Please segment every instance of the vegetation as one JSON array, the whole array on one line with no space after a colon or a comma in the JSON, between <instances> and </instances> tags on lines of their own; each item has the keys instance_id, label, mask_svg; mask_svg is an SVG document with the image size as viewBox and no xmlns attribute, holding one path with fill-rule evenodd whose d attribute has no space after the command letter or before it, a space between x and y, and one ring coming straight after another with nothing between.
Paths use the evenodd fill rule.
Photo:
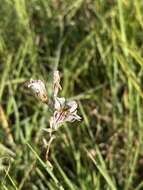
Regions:
<instances>
[{"instance_id":1,"label":"vegetation","mask_svg":"<svg viewBox=\"0 0 143 190\"><path fill-rule=\"evenodd\" d=\"M142 100L143 96L142 88L143 72L143 2L139 0L134 1L114 0L70 0L66 1L48 0L6 0L1 1L0 12L0 189L5 190L43 190L47 189L52 190L60 189L79 190L143 190L143 104ZM47 132L43 132L42 128L48 128L50 113L48 107L38 101L32 96L27 95L21 87L22 83L31 78L44 80L50 97L51 91L51 74L54 69L59 69L62 75L61 81L63 89L60 95L78 102L78 113L82 118L81 122L68 123L62 126L55 134L56 137L52 143L49 154L49 160L54 169L49 168L42 155L44 148L42 142L43 135L48 141L49 135Z\"/></svg>"}]
</instances>

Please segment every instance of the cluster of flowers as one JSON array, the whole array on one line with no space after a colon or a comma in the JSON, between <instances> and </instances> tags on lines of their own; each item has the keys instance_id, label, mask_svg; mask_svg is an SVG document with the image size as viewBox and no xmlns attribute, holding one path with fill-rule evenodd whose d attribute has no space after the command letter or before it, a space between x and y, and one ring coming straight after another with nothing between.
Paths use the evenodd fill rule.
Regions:
<instances>
[{"instance_id":1,"label":"cluster of flowers","mask_svg":"<svg viewBox=\"0 0 143 190\"><path fill-rule=\"evenodd\" d=\"M58 97L59 90L63 89L62 88L60 84L60 75L58 70L55 70L53 74L52 89L53 87L53 97L49 100L44 82L41 80L35 80L31 79L30 81L25 82L24 86L30 90L38 100L43 101L41 102L48 104L50 108L51 107L53 111L53 115L51 117L49 121L51 130L57 130L59 126L60 126L65 122L73 122L76 120L80 121L81 119L82 118L78 115L77 114L77 105L76 101L69 100L69 101L67 100L63 97Z\"/></svg>"}]
</instances>

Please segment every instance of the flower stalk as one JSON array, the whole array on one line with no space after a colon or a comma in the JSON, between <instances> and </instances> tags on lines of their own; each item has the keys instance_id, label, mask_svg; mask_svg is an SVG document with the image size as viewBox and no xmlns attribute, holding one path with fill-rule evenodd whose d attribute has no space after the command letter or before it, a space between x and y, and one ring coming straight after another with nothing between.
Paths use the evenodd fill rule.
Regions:
<instances>
[{"instance_id":1,"label":"flower stalk","mask_svg":"<svg viewBox=\"0 0 143 190\"><path fill-rule=\"evenodd\" d=\"M53 141L55 137L55 136L52 135L52 132L58 130L58 128L66 122L73 122L77 120L77 121L81 121L81 117L77 114L77 109L78 105L77 105L76 101L70 100L66 100L65 97L58 97L58 94L61 89L62 91L62 88L60 84L60 78L61 80L60 74L58 70L55 70L53 73L52 89L53 93L52 92L53 95L51 99L49 99L47 93L45 85L43 81L41 80L35 80L31 79L30 81L26 81L24 84L24 87L30 90L35 97L40 101L43 103L47 104L52 110L52 114L49 120L49 122L50 128L43 130L49 132L50 136L50 138L49 142L46 143L46 138L45 140L44 138L44 147L47 143L47 150L45 155L45 159L46 159L48 163L50 163L48 160L48 156L51 144Z\"/></svg>"}]
</instances>

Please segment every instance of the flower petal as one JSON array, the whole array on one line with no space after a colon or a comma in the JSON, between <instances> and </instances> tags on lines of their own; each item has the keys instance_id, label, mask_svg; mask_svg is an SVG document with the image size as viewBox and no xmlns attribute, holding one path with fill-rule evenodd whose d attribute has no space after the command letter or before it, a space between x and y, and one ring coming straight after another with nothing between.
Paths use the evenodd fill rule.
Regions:
<instances>
[{"instance_id":1,"label":"flower petal","mask_svg":"<svg viewBox=\"0 0 143 190\"><path fill-rule=\"evenodd\" d=\"M71 113L75 112L77 108L77 104L76 101L68 101L66 104L67 107L68 105L69 111Z\"/></svg>"},{"instance_id":2,"label":"flower petal","mask_svg":"<svg viewBox=\"0 0 143 190\"><path fill-rule=\"evenodd\" d=\"M55 130L61 125L65 122L66 114L66 112L64 111L55 111L53 115L50 119L50 128L55 129Z\"/></svg>"},{"instance_id":3,"label":"flower petal","mask_svg":"<svg viewBox=\"0 0 143 190\"><path fill-rule=\"evenodd\" d=\"M81 121L81 117L75 113L71 114L70 114L66 116L65 121L69 122L73 122L77 120L77 121Z\"/></svg>"},{"instance_id":4,"label":"flower petal","mask_svg":"<svg viewBox=\"0 0 143 190\"><path fill-rule=\"evenodd\" d=\"M64 97L60 98L56 97L54 99L55 103L54 101L54 108L57 110L62 110L60 109L64 108L65 102L65 98Z\"/></svg>"},{"instance_id":5,"label":"flower petal","mask_svg":"<svg viewBox=\"0 0 143 190\"><path fill-rule=\"evenodd\" d=\"M65 121L66 116L66 112L64 111L55 111L54 114L54 122L58 124L59 124Z\"/></svg>"}]
</instances>

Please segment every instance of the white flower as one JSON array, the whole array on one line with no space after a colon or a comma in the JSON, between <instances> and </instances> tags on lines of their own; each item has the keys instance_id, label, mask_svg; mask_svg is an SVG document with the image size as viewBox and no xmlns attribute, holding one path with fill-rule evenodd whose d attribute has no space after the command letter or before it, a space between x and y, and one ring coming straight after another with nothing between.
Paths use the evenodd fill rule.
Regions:
<instances>
[{"instance_id":1,"label":"white flower","mask_svg":"<svg viewBox=\"0 0 143 190\"><path fill-rule=\"evenodd\" d=\"M35 97L42 101L44 103L48 103L48 98L45 85L43 81L41 80L36 80L30 79L30 81L25 82L24 86L29 89L30 89L32 93L33 93Z\"/></svg>"},{"instance_id":2,"label":"white flower","mask_svg":"<svg viewBox=\"0 0 143 190\"><path fill-rule=\"evenodd\" d=\"M74 122L76 120L80 121L81 119L81 117L77 115L77 103L74 101L67 101L66 103L65 98L60 98L56 97L55 100L55 104L54 106L55 110L53 115L50 119L50 126L51 128L56 130L57 128L65 122Z\"/></svg>"},{"instance_id":3,"label":"white flower","mask_svg":"<svg viewBox=\"0 0 143 190\"><path fill-rule=\"evenodd\" d=\"M60 84L60 78L59 71L57 70L55 70L53 74L53 91L54 97L57 97L59 90L63 89L62 88Z\"/></svg>"}]
</instances>

